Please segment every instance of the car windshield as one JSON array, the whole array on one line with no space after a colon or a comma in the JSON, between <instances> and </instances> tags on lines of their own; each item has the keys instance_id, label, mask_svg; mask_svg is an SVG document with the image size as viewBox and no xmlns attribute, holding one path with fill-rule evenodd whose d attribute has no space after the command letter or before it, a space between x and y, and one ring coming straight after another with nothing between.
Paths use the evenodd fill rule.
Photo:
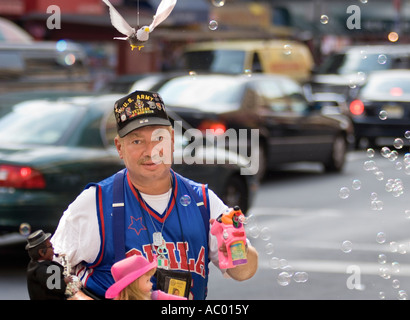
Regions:
<instances>
[{"instance_id":1,"label":"car windshield","mask_svg":"<svg viewBox=\"0 0 410 320\"><path fill-rule=\"evenodd\" d=\"M382 70L390 69L391 65L391 60L388 55L381 54L367 53L364 49L363 52L355 51L351 53L341 54L337 54L329 56L318 69L318 74L338 74L342 75L351 74L359 72L363 72L366 73L371 71Z\"/></svg>"},{"instance_id":2,"label":"car windshield","mask_svg":"<svg viewBox=\"0 0 410 320\"><path fill-rule=\"evenodd\" d=\"M216 112L231 109L238 105L240 98L240 94L242 91L242 87L236 78L218 77L187 76L173 79L165 83L158 91L167 105L182 107L195 107L203 111Z\"/></svg>"},{"instance_id":3,"label":"car windshield","mask_svg":"<svg viewBox=\"0 0 410 320\"><path fill-rule=\"evenodd\" d=\"M0 118L0 143L29 144L52 145L58 143L79 113L78 108L74 108L70 105L62 103L54 103L43 101L22 102L15 106L11 112Z\"/></svg>"},{"instance_id":4,"label":"car windshield","mask_svg":"<svg viewBox=\"0 0 410 320\"><path fill-rule=\"evenodd\" d=\"M409 97L410 93L410 77L397 75L390 77L384 75L381 76L370 78L368 83L363 88L361 93L363 97L377 96L382 95L388 95L397 97L401 97L405 96Z\"/></svg>"},{"instance_id":5,"label":"car windshield","mask_svg":"<svg viewBox=\"0 0 410 320\"><path fill-rule=\"evenodd\" d=\"M210 50L208 51L202 51L188 52L184 53L183 60L184 68L188 70L201 71L205 71L217 73L229 73L236 74L244 72L243 67L244 69L245 52L236 50Z\"/></svg>"}]
</instances>

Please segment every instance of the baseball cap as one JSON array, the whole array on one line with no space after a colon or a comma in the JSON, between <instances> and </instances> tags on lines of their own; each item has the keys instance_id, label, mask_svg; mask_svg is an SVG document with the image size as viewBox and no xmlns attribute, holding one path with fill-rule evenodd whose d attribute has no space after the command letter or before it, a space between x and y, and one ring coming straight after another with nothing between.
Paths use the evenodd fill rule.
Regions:
<instances>
[{"instance_id":1,"label":"baseball cap","mask_svg":"<svg viewBox=\"0 0 410 320\"><path fill-rule=\"evenodd\" d=\"M123 137L132 131L138 128L151 125L162 125L167 126L171 124L165 109L165 106L162 99L158 93L147 91L139 91L137 90L116 101L114 107L114 112L117 123L117 130L120 137Z\"/></svg>"}]
</instances>

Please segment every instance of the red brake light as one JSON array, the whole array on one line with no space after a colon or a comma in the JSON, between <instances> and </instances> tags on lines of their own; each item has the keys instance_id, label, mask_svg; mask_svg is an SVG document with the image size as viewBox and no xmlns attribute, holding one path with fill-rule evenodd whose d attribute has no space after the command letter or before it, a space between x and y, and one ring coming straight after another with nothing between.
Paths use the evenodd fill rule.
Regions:
<instances>
[{"instance_id":1,"label":"red brake light","mask_svg":"<svg viewBox=\"0 0 410 320\"><path fill-rule=\"evenodd\" d=\"M396 96L396 97L404 95L403 94L403 89L399 87L394 87L390 89L390 95L392 96Z\"/></svg>"},{"instance_id":2,"label":"red brake light","mask_svg":"<svg viewBox=\"0 0 410 320\"><path fill-rule=\"evenodd\" d=\"M217 135L224 134L226 131L226 126L224 123L216 121L210 120L203 120L198 127L198 129L204 132L208 129L213 130L213 134Z\"/></svg>"},{"instance_id":3,"label":"red brake light","mask_svg":"<svg viewBox=\"0 0 410 320\"><path fill-rule=\"evenodd\" d=\"M0 165L0 187L10 187L18 189L44 189L46 185L43 175L38 171L32 168L23 166L5 165Z\"/></svg>"},{"instance_id":4,"label":"red brake light","mask_svg":"<svg viewBox=\"0 0 410 320\"><path fill-rule=\"evenodd\" d=\"M360 100L353 100L350 104L350 112L354 115L361 115L364 111L364 105L362 101Z\"/></svg>"}]
</instances>

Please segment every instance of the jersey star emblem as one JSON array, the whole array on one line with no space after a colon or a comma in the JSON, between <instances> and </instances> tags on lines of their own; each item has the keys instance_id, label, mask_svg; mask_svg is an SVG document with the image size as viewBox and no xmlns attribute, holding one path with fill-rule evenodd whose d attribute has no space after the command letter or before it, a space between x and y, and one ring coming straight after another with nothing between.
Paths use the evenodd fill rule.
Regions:
<instances>
[{"instance_id":1,"label":"jersey star emblem","mask_svg":"<svg viewBox=\"0 0 410 320\"><path fill-rule=\"evenodd\" d=\"M129 229L133 230L139 235L142 230L147 230L145 226L143 225L142 221L142 217L139 217L137 220L135 217L131 216L131 223L128 228Z\"/></svg>"}]
</instances>

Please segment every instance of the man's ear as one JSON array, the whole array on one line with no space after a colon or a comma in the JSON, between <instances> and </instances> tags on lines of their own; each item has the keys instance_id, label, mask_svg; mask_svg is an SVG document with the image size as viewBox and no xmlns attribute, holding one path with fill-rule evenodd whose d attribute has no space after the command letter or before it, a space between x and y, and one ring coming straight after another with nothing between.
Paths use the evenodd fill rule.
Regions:
<instances>
[{"instance_id":1,"label":"man's ear","mask_svg":"<svg viewBox=\"0 0 410 320\"><path fill-rule=\"evenodd\" d=\"M123 159L122 153L121 150L121 146L122 148L121 142L122 142L120 137L118 135L114 138L114 142L118 153L120 158Z\"/></svg>"},{"instance_id":2,"label":"man's ear","mask_svg":"<svg viewBox=\"0 0 410 320\"><path fill-rule=\"evenodd\" d=\"M38 253L41 258L44 258L45 255L44 250L45 249L38 249Z\"/></svg>"}]
</instances>

